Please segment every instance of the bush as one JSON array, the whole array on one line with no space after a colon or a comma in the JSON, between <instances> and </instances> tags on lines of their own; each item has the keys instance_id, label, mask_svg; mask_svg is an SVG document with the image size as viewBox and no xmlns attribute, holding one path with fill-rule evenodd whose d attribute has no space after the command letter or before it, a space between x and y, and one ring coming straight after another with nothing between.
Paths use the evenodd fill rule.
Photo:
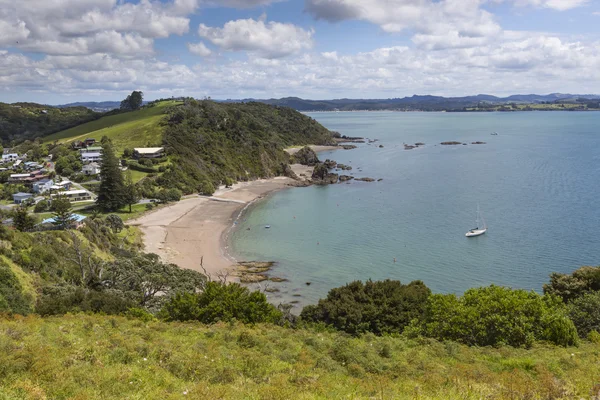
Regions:
<instances>
[{"instance_id":1,"label":"bush","mask_svg":"<svg viewBox=\"0 0 600 400\"><path fill-rule=\"evenodd\" d=\"M127 165L130 169L142 172L150 173L154 173L158 171L150 164L150 166L145 166L134 160L129 160L128 162L127 160Z\"/></svg>"},{"instance_id":2,"label":"bush","mask_svg":"<svg viewBox=\"0 0 600 400\"><path fill-rule=\"evenodd\" d=\"M199 191L199 194L207 196L212 196L216 190L211 182L207 180L203 180L200 184L198 191Z\"/></svg>"},{"instance_id":3,"label":"bush","mask_svg":"<svg viewBox=\"0 0 600 400\"><path fill-rule=\"evenodd\" d=\"M256 291L252 292L247 288L236 283L226 284L218 282L208 282L202 293L196 294L186 293L178 294L165 304L160 314L166 321L183 321L196 320L208 324L222 321L226 322L236 320L245 323L275 323L281 318L281 313L272 305L268 302L266 297L263 293Z\"/></svg>"},{"instance_id":4,"label":"bush","mask_svg":"<svg viewBox=\"0 0 600 400\"><path fill-rule=\"evenodd\" d=\"M550 276L550 283L543 285L544 293L556 295L562 298L566 302L572 301L576 298L581 296L590 291L600 291L600 267L592 267L586 266L578 269L571 274L553 273Z\"/></svg>"},{"instance_id":5,"label":"bush","mask_svg":"<svg viewBox=\"0 0 600 400\"><path fill-rule=\"evenodd\" d=\"M403 286L400 281L386 280L377 282L369 281L364 284L358 280L342 287L333 289L329 292L327 298L319 301L318 305L305 307L302 311L301 318L306 321L315 322L323 322L345 332L355 335L370 332L380 335L387 333L401 333L404 329L413 319L421 317L431 292L421 281L415 281Z\"/></svg>"},{"instance_id":6,"label":"bush","mask_svg":"<svg viewBox=\"0 0 600 400\"><path fill-rule=\"evenodd\" d=\"M3 261L0 261L0 311L10 312L23 315L29 314L32 310L32 298L24 292L23 288L17 277L13 272L8 264Z\"/></svg>"},{"instance_id":7,"label":"bush","mask_svg":"<svg viewBox=\"0 0 600 400\"><path fill-rule=\"evenodd\" d=\"M589 292L575 299L568 305L569 315L575 326L581 338L586 338L591 331L600 331L600 292Z\"/></svg>"},{"instance_id":8,"label":"bush","mask_svg":"<svg viewBox=\"0 0 600 400\"><path fill-rule=\"evenodd\" d=\"M493 286L467 290L462 297L437 294L430 297L423 319L419 323L423 335L440 340L450 340L472 345L486 346L509 345L517 347L530 346L537 340L545 340L563 346L577 344L577 335L575 327L566 314L566 310L559 298L552 296L540 296L538 293Z\"/></svg>"},{"instance_id":9,"label":"bush","mask_svg":"<svg viewBox=\"0 0 600 400\"><path fill-rule=\"evenodd\" d=\"M134 306L133 302L125 297L122 292L114 290L107 290L101 291L84 289L80 287L66 286L56 286L54 287L46 287L38 301L36 308L36 312L42 316L55 315L61 315L70 312L91 312L102 313L111 315L123 313Z\"/></svg>"},{"instance_id":10,"label":"bush","mask_svg":"<svg viewBox=\"0 0 600 400\"><path fill-rule=\"evenodd\" d=\"M46 212L48 211L50 206L48 201L44 200L41 200L43 201L39 201L35 206L34 211L36 213L41 213Z\"/></svg>"}]
</instances>

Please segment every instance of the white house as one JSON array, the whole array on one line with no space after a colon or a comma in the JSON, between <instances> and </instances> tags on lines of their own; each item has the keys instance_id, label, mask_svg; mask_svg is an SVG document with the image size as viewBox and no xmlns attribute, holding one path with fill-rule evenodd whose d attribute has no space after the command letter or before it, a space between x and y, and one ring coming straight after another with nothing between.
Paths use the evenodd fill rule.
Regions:
<instances>
[{"instance_id":1,"label":"white house","mask_svg":"<svg viewBox=\"0 0 600 400\"><path fill-rule=\"evenodd\" d=\"M13 194L13 199L15 204L20 204L25 201L32 198L34 194L28 193L18 192L20 193Z\"/></svg>"},{"instance_id":2,"label":"white house","mask_svg":"<svg viewBox=\"0 0 600 400\"><path fill-rule=\"evenodd\" d=\"M52 194L51 197L53 198L57 196L64 196L70 201L83 201L90 200L92 199L91 195L88 191L84 190L69 190L71 191L67 191L56 194Z\"/></svg>"},{"instance_id":3,"label":"white house","mask_svg":"<svg viewBox=\"0 0 600 400\"><path fill-rule=\"evenodd\" d=\"M102 153L98 152L91 152L87 153L82 153L81 156L82 162L86 163L95 162L101 162L102 158Z\"/></svg>"},{"instance_id":4,"label":"white house","mask_svg":"<svg viewBox=\"0 0 600 400\"><path fill-rule=\"evenodd\" d=\"M86 153L102 153L103 149L101 146L88 146L90 147L83 148L79 150L81 154Z\"/></svg>"},{"instance_id":5,"label":"white house","mask_svg":"<svg viewBox=\"0 0 600 400\"><path fill-rule=\"evenodd\" d=\"M43 179L33 184L33 189L34 193L43 193L49 190L53 187L54 183L53 180L49 179Z\"/></svg>"},{"instance_id":6,"label":"white house","mask_svg":"<svg viewBox=\"0 0 600 400\"><path fill-rule=\"evenodd\" d=\"M162 147L156 147L154 148L134 148L134 157L139 158L159 158L163 156L164 154L164 148Z\"/></svg>"},{"instance_id":7,"label":"white house","mask_svg":"<svg viewBox=\"0 0 600 400\"><path fill-rule=\"evenodd\" d=\"M84 165L82 169L82 173L86 175L96 175L100 173L100 166L99 164L95 162L91 162L91 163Z\"/></svg>"},{"instance_id":8,"label":"white house","mask_svg":"<svg viewBox=\"0 0 600 400\"><path fill-rule=\"evenodd\" d=\"M15 161L19 159L19 155L16 153L10 153L6 154L2 154L2 162L10 162Z\"/></svg>"}]
</instances>

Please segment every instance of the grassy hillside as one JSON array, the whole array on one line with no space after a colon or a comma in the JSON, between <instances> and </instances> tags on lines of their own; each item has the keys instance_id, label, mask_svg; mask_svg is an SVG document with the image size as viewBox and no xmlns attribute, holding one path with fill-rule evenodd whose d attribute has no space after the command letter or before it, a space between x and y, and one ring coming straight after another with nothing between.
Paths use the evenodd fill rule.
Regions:
<instances>
[{"instance_id":1,"label":"grassy hillside","mask_svg":"<svg viewBox=\"0 0 600 400\"><path fill-rule=\"evenodd\" d=\"M142 108L141 110L106 116L94 121L77 126L51 135L44 138L44 142L50 143L57 141L60 143L68 143L90 137L100 140L104 136L110 137L117 151L121 151L126 148L161 145L164 128L160 124L163 119L168 108L177 104L175 101L166 101L157 104L154 106Z\"/></svg>"},{"instance_id":2,"label":"grassy hillside","mask_svg":"<svg viewBox=\"0 0 600 400\"><path fill-rule=\"evenodd\" d=\"M188 398L217 399L455 399L556 399L589 398L598 382L600 346L588 343L576 348L535 347L531 350L468 347L452 343L368 335L353 339L338 333L288 329L270 325L246 326L239 324L217 324L146 322L134 319L81 314L47 318L31 317L0 318L0 399L31 399L154 398L171 399Z\"/></svg>"},{"instance_id":3,"label":"grassy hillside","mask_svg":"<svg viewBox=\"0 0 600 400\"><path fill-rule=\"evenodd\" d=\"M0 139L6 142L37 138L78 125L99 118L100 114L83 107L59 108L51 107L33 103L20 103L10 104L0 103Z\"/></svg>"}]
</instances>

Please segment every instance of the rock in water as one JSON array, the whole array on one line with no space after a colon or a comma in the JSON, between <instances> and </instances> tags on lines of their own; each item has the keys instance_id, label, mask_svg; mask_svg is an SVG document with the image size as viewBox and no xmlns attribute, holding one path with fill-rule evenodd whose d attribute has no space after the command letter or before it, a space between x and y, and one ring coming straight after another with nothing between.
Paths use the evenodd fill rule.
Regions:
<instances>
[{"instance_id":1,"label":"rock in water","mask_svg":"<svg viewBox=\"0 0 600 400\"><path fill-rule=\"evenodd\" d=\"M318 163L315 167L312 175L312 179L315 184L320 184L320 185L337 183L339 175L334 173L330 173L327 167L323 163Z\"/></svg>"}]
</instances>

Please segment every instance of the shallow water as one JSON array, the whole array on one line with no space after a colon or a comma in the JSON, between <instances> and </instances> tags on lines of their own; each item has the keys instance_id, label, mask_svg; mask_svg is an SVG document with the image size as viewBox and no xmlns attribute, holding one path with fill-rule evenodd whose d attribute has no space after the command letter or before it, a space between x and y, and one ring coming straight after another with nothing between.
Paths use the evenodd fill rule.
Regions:
<instances>
[{"instance_id":1,"label":"shallow water","mask_svg":"<svg viewBox=\"0 0 600 400\"><path fill-rule=\"evenodd\" d=\"M552 271L570 272L581 265L600 265L600 206L600 112L437 113L353 112L309 114L328 128L350 136L360 136L379 139L378 144L362 144L357 150L320 153L320 159L329 158L353 166L352 175L385 179L376 183L355 182L321 187L298 188L281 191L249 209L232 235L232 251L239 260L272 260L278 262L272 274L290 281L268 286L280 288L280 293L269 295L274 300L299 301L301 305L315 302L330 289L354 280L378 279L422 280L435 292L462 292L470 287L495 284L540 291ZM475 216L478 202L489 229L487 235L467 239L464 234L475 225ZM425 147L406 151L402 143L426 142ZM439 142L453 140L468 142L467 146L441 146ZM486 141L486 145L471 145L472 141Z\"/></svg>"}]
</instances>

